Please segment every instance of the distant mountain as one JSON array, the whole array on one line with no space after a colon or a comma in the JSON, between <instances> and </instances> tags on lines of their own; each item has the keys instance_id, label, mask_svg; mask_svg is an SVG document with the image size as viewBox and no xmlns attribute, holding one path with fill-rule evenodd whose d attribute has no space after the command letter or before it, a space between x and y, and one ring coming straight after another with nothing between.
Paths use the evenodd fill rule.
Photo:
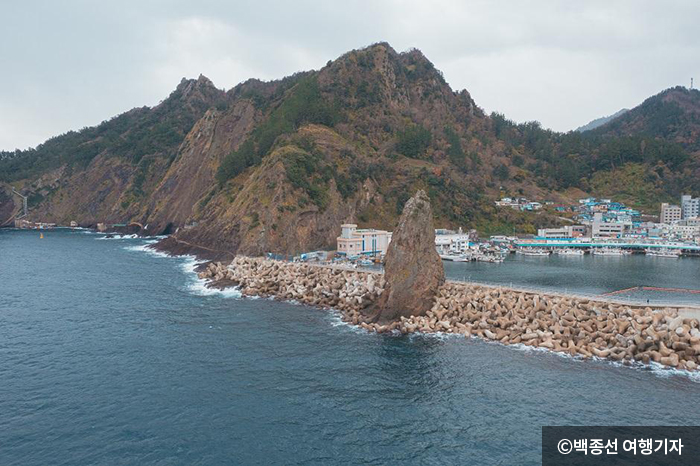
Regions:
<instances>
[{"instance_id":1,"label":"distant mountain","mask_svg":"<svg viewBox=\"0 0 700 466\"><path fill-rule=\"evenodd\" d=\"M516 124L499 114L485 115L466 90L453 91L433 65L418 49L399 54L385 42L347 53L317 71L302 72L277 81L248 80L226 92L216 89L208 79L184 80L168 98L156 107L135 109L94 127L52 138L35 149L0 154L0 217L19 208L7 189L10 183L30 198L30 219L67 224L73 220L86 227L100 222L141 224L147 234L175 234L165 242L169 250L218 256L270 252L291 253L334 246L340 223L351 221L366 227L393 228L405 202L418 189L425 189L432 201L436 225L443 227L469 226L485 233L536 232L536 228L557 223L556 215L545 212L529 214L494 207L493 200L505 194L564 203L585 194L615 197L647 209L697 187L698 168L696 104L698 91L668 90L592 131L562 133L542 129L538 122Z\"/></svg>"},{"instance_id":2,"label":"distant mountain","mask_svg":"<svg viewBox=\"0 0 700 466\"><path fill-rule=\"evenodd\" d=\"M692 152L700 150L700 91L678 86L666 90L645 100L642 104L604 125L592 130L593 134L606 137L629 137L637 135L642 135L677 143L686 149Z\"/></svg>"},{"instance_id":3,"label":"distant mountain","mask_svg":"<svg viewBox=\"0 0 700 466\"><path fill-rule=\"evenodd\" d=\"M609 116L602 117L592 120L587 124L579 127L574 131L583 132L594 129L605 124L618 117L622 115L628 111L628 109L622 109L617 112Z\"/></svg>"}]
</instances>

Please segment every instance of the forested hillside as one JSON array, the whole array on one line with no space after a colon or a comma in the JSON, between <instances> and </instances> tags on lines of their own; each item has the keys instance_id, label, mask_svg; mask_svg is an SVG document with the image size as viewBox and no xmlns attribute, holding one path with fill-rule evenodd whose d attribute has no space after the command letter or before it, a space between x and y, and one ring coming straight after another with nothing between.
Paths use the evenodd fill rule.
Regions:
<instances>
[{"instance_id":1,"label":"forested hillside","mask_svg":"<svg viewBox=\"0 0 700 466\"><path fill-rule=\"evenodd\" d=\"M87 226L100 222L140 222L149 234L176 232L180 244L197 245L217 252L291 252L332 246L340 223L353 220L364 226L392 228L405 201L419 188L427 190L433 202L437 226L477 228L483 233L526 231L561 221L548 213L529 214L495 208L493 201L503 195L521 195L540 200L571 201L584 194L619 196L632 205L654 210L660 201L675 198L683 191L695 192L698 175L698 92L677 88L667 90L599 128L585 132L555 133L532 123L516 124L499 114L485 115L466 90L454 92L434 65L418 50L398 53L383 43L344 54L321 69L270 82L249 80L224 93L205 78L183 81L168 99L156 107L135 109L99 125L51 139L33 150L0 153L0 181L11 182L32 197L32 219L65 223L74 220Z\"/></svg>"}]
</instances>

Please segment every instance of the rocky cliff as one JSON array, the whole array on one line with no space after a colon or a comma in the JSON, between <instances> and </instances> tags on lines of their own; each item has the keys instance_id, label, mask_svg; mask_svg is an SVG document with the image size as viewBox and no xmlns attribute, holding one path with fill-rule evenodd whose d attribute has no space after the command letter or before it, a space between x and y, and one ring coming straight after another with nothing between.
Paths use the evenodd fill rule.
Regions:
<instances>
[{"instance_id":1,"label":"rocky cliff","mask_svg":"<svg viewBox=\"0 0 700 466\"><path fill-rule=\"evenodd\" d=\"M14 201L12 197L11 188L0 183L0 227L12 225L12 221L14 217L16 208Z\"/></svg>"}]
</instances>

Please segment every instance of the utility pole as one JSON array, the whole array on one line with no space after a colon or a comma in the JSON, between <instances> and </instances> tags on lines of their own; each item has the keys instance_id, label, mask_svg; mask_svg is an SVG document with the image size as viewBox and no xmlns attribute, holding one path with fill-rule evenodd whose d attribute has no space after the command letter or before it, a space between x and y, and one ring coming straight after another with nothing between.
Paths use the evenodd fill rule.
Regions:
<instances>
[{"instance_id":1,"label":"utility pole","mask_svg":"<svg viewBox=\"0 0 700 466\"><path fill-rule=\"evenodd\" d=\"M28 198L20 193L13 187L12 188L12 192L16 195L22 198L23 204L23 213L20 217L16 217L16 219L20 219L26 217L28 213Z\"/></svg>"}]
</instances>

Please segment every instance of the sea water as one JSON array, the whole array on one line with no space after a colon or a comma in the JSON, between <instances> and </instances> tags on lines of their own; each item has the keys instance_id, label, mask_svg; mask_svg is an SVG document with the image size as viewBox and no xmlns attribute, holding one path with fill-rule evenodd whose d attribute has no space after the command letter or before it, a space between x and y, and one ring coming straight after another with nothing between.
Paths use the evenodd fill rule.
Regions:
<instances>
[{"instance_id":1,"label":"sea water","mask_svg":"<svg viewBox=\"0 0 700 466\"><path fill-rule=\"evenodd\" d=\"M243 298L234 289L221 293L204 288L193 272L195 261L192 257L171 258L146 248L150 240L119 238L97 241L105 235L59 230L46 232L0 230L0 465L60 465L365 464L540 464L541 425L695 425L700 415L700 384L694 376L658 368L633 368L602 361L584 361L545 352L446 335L400 336L371 334L339 322L338 313L272 300Z\"/></svg>"}]
</instances>

